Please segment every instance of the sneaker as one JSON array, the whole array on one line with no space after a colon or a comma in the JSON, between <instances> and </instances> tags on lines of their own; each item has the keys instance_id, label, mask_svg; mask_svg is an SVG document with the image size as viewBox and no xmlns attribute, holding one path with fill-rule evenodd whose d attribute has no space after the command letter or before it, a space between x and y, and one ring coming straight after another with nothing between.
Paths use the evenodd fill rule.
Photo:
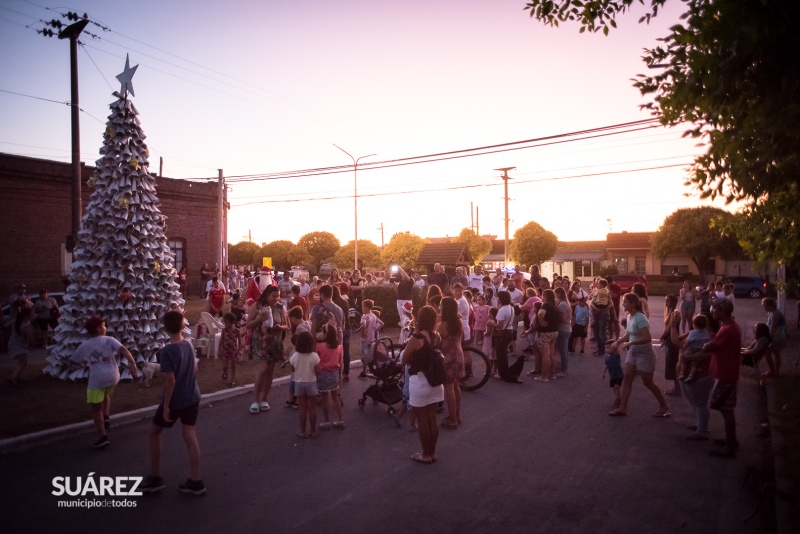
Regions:
<instances>
[{"instance_id":1,"label":"sneaker","mask_svg":"<svg viewBox=\"0 0 800 534\"><path fill-rule=\"evenodd\" d=\"M564 372L558 372L557 374L556 372L556 377L559 378L564 378L568 376L568 374Z\"/></svg>"},{"instance_id":2,"label":"sneaker","mask_svg":"<svg viewBox=\"0 0 800 534\"><path fill-rule=\"evenodd\" d=\"M299 404L295 401L286 401L285 405L286 405L287 408L299 409Z\"/></svg>"},{"instance_id":3,"label":"sneaker","mask_svg":"<svg viewBox=\"0 0 800 534\"><path fill-rule=\"evenodd\" d=\"M179 485L178 488L181 492L186 493L191 493L198 496L206 494L206 488L202 480L197 480L187 479L184 483Z\"/></svg>"},{"instance_id":4,"label":"sneaker","mask_svg":"<svg viewBox=\"0 0 800 534\"><path fill-rule=\"evenodd\" d=\"M536 381L545 382L549 382L549 379L545 377L541 376L537 376L533 379Z\"/></svg>"},{"instance_id":5,"label":"sneaker","mask_svg":"<svg viewBox=\"0 0 800 534\"><path fill-rule=\"evenodd\" d=\"M144 493L155 493L161 491L165 486L163 478L160 476L152 475L148 475L145 479L138 489Z\"/></svg>"},{"instance_id":6,"label":"sneaker","mask_svg":"<svg viewBox=\"0 0 800 534\"><path fill-rule=\"evenodd\" d=\"M107 435L103 435L99 440L95 442L93 446L98 449L105 447L111 444L111 443Z\"/></svg>"}]
</instances>

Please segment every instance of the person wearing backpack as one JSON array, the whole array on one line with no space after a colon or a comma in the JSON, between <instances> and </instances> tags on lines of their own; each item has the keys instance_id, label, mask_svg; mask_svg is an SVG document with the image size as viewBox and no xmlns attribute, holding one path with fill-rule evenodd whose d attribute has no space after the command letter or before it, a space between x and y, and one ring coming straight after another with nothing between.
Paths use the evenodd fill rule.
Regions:
<instances>
[{"instance_id":1,"label":"person wearing backpack","mask_svg":"<svg viewBox=\"0 0 800 534\"><path fill-rule=\"evenodd\" d=\"M435 358L443 358L438 350L441 340L435 330L437 319L435 310L430 306L423 306L416 319L416 332L407 343L402 355L402 363L409 366L409 402L417 418L422 451L412 455L411 459L421 463L430 464L436 461L436 447L439 429L436 415L438 404L444 400L444 388L442 384L432 386L426 374L431 374L431 368Z\"/></svg>"}]
</instances>

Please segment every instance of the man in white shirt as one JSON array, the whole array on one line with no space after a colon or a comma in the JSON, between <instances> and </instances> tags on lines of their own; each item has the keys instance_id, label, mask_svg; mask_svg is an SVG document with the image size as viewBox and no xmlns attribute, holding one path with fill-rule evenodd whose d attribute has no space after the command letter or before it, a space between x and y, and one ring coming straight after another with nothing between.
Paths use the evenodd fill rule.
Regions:
<instances>
[{"instance_id":1,"label":"man in white shirt","mask_svg":"<svg viewBox=\"0 0 800 534\"><path fill-rule=\"evenodd\" d=\"M310 289L310 285L308 284L303 276L299 276L301 277L298 279L300 291L300 296L304 298L306 298Z\"/></svg>"},{"instance_id":2,"label":"man in white shirt","mask_svg":"<svg viewBox=\"0 0 800 534\"><path fill-rule=\"evenodd\" d=\"M483 278L484 276L481 264L474 267L474 272L469 275L469 287L477 290L481 292L483 291Z\"/></svg>"},{"instance_id":3,"label":"man in white shirt","mask_svg":"<svg viewBox=\"0 0 800 534\"><path fill-rule=\"evenodd\" d=\"M424 291L426 287L426 283L419 272L415 272L414 275L415 283L413 284L421 290Z\"/></svg>"},{"instance_id":4,"label":"man in white shirt","mask_svg":"<svg viewBox=\"0 0 800 534\"><path fill-rule=\"evenodd\" d=\"M521 290L517 289L515 284L512 280L508 280L508 285L506 290L510 294L511 298L511 302L512 306L516 306L520 305L523 299L524 295Z\"/></svg>"}]
</instances>

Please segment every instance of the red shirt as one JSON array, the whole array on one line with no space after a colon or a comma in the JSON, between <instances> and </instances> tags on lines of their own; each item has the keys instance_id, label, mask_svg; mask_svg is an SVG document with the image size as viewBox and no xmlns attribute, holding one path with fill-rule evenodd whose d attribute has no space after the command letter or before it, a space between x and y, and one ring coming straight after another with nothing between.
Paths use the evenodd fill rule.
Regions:
<instances>
[{"instance_id":1,"label":"red shirt","mask_svg":"<svg viewBox=\"0 0 800 534\"><path fill-rule=\"evenodd\" d=\"M734 320L727 324L723 324L712 341L718 347L712 354L710 365L710 375L717 379L729 382L738 382L741 357L741 351L742 335L741 328Z\"/></svg>"},{"instance_id":2,"label":"red shirt","mask_svg":"<svg viewBox=\"0 0 800 534\"><path fill-rule=\"evenodd\" d=\"M296 296L298 297L293 298L289 304L288 309L292 310L291 309L296 306L300 306L303 311L303 319L304 321L308 319L308 306L307 302L305 298L301 296Z\"/></svg>"}]
</instances>

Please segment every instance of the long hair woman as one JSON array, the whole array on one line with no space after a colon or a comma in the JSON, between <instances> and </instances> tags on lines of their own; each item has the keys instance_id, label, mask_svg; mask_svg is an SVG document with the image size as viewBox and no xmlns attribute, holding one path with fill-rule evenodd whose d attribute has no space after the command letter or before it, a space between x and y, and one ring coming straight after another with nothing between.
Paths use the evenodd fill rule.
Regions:
<instances>
[{"instance_id":1,"label":"long hair woman","mask_svg":"<svg viewBox=\"0 0 800 534\"><path fill-rule=\"evenodd\" d=\"M542 374L533 378L538 381L547 382L556 378L556 371L559 365L559 360L556 354L555 346L558 335L558 327L560 320L560 316L556 305L555 292L551 289L545 289L542 293L543 304L537 315L538 323L538 331L537 344L542 356Z\"/></svg>"},{"instance_id":2,"label":"long hair woman","mask_svg":"<svg viewBox=\"0 0 800 534\"><path fill-rule=\"evenodd\" d=\"M678 302L678 298L674 295L670 294L665 297L664 318L664 333L661 338L662 347L665 347L665 379L672 382L673 386L663 392L668 395L680 396L681 392L677 376L677 367L680 350L680 347L672 342L671 337L672 328L675 326L679 328L682 322L681 312L677 310Z\"/></svg>"},{"instance_id":3,"label":"long hair woman","mask_svg":"<svg viewBox=\"0 0 800 534\"><path fill-rule=\"evenodd\" d=\"M461 347L464 331L462 322L458 312L458 302L452 297L444 297L441 301L441 321L437 327L437 331L441 338L441 351L445 357L447 374L444 386L448 415L441 423L443 427L457 429L461 421L460 414L461 392L459 382L464 375L464 355Z\"/></svg>"},{"instance_id":4,"label":"long hair woman","mask_svg":"<svg viewBox=\"0 0 800 534\"><path fill-rule=\"evenodd\" d=\"M438 405L444 398L444 389L442 385L433 387L429 384L425 375L431 365L431 359L434 355L434 349L440 345L440 339L438 334L435 330L437 318L435 310L429 306L425 306L419 311L416 321L416 331L408 342L402 354L402 363L409 366L409 402L418 420L419 435L422 451L410 456L413 461L429 464L436 460L436 446L438 438L438 426L436 415Z\"/></svg>"},{"instance_id":5,"label":"long hair woman","mask_svg":"<svg viewBox=\"0 0 800 534\"><path fill-rule=\"evenodd\" d=\"M655 369L655 354L653 350L649 322L643 312L642 302L636 294L628 293L623 296L621 306L627 314L626 329L626 334L611 345L611 350L617 351L620 347L628 350L624 363L624 375L621 396L621 404L618 408L609 412L608 416L625 416L634 378L639 373L646 388L649 389L659 404L659 409L651 415L655 417L667 417L671 415L665 398L660 389L654 384L653 377Z\"/></svg>"}]
</instances>

